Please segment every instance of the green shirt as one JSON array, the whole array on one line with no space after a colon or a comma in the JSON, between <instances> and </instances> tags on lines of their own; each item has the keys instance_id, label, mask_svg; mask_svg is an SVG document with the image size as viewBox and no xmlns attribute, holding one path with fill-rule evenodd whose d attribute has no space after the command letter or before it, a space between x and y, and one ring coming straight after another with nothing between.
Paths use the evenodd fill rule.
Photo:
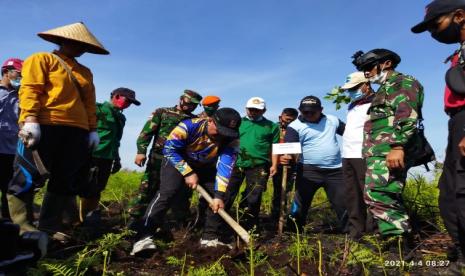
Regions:
<instances>
[{"instance_id":1,"label":"green shirt","mask_svg":"<svg viewBox=\"0 0 465 276\"><path fill-rule=\"evenodd\" d=\"M240 153L235 166L245 168L260 165L267 163L271 163L271 159L272 143L278 143L280 136L279 125L263 117L260 121L253 121L245 117L242 120L239 131L240 133Z\"/></svg>"},{"instance_id":2,"label":"green shirt","mask_svg":"<svg viewBox=\"0 0 465 276\"><path fill-rule=\"evenodd\" d=\"M97 132L100 139L100 142L97 148L93 153L93 157L108 159L114 160L119 158L118 150L120 145L120 140L121 140L126 119L120 110L116 108L109 102L102 103L96 103L97 127Z\"/></svg>"}]
</instances>

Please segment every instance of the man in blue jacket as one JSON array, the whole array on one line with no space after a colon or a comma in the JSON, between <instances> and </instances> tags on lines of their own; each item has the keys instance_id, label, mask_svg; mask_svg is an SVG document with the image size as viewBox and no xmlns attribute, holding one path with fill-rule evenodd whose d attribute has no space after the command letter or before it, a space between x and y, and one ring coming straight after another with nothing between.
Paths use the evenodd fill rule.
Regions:
<instances>
[{"instance_id":1,"label":"man in blue jacket","mask_svg":"<svg viewBox=\"0 0 465 276\"><path fill-rule=\"evenodd\" d=\"M2 78L0 82L0 166L0 186L2 195L1 196L1 217L10 219L10 217L6 192L7 194L8 184L13 174L13 162L16 150L19 129L18 126L18 94L21 78L22 60L15 58L10 58L4 62L1 68L1 72Z\"/></svg>"}]
</instances>

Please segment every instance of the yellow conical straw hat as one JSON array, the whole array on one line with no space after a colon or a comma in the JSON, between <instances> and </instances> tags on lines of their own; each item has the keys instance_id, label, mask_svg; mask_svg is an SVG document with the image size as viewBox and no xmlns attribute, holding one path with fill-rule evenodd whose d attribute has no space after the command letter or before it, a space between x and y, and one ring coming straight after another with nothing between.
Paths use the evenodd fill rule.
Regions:
<instances>
[{"instance_id":1,"label":"yellow conical straw hat","mask_svg":"<svg viewBox=\"0 0 465 276\"><path fill-rule=\"evenodd\" d=\"M86 51L90 53L106 55L110 53L105 48L88 29L82 22L78 22L73 24L67 25L53 29L43 32L38 33L38 36L48 41L56 44L60 44L63 40L63 39L75 41L86 44L87 48Z\"/></svg>"}]
</instances>

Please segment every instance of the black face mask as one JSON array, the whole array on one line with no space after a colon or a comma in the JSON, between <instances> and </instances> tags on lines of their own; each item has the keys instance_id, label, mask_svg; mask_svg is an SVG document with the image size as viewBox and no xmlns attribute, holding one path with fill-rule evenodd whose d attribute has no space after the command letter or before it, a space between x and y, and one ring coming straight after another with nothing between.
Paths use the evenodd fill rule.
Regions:
<instances>
[{"instance_id":1,"label":"black face mask","mask_svg":"<svg viewBox=\"0 0 465 276\"><path fill-rule=\"evenodd\" d=\"M460 41L461 27L462 29L463 24L459 24L455 22L451 22L448 27L443 30L440 32L435 32L431 33L431 36L436 40L442 43L449 44L459 43Z\"/></svg>"}]
</instances>

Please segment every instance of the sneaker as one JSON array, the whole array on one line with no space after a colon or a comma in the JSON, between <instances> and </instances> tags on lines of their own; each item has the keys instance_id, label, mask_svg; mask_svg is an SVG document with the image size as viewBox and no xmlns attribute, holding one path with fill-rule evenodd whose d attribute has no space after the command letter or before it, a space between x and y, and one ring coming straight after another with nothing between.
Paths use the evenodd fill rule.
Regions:
<instances>
[{"instance_id":1,"label":"sneaker","mask_svg":"<svg viewBox=\"0 0 465 276\"><path fill-rule=\"evenodd\" d=\"M133 246L133 248L130 254L131 255L133 256L140 253L145 252L151 251L156 249L156 245L155 245L151 236L150 236L137 241Z\"/></svg>"},{"instance_id":2,"label":"sneaker","mask_svg":"<svg viewBox=\"0 0 465 276\"><path fill-rule=\"evenodd\" d=\"M234 245L226 243L220 241L216 238L217 239L201 239L200 241L200 245L202 248L206 248L210 247L215 248L219 246L224 246L232 250Z\"/></svg>"}]
</instances>

